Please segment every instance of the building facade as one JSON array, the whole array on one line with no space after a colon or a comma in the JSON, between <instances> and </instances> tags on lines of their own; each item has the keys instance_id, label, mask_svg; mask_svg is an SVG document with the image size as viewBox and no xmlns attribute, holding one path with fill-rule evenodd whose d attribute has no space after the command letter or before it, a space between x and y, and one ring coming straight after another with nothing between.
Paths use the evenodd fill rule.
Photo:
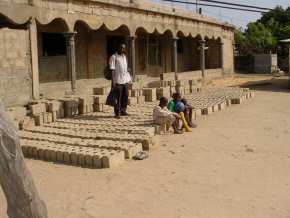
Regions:
<instances>
[{"instance_id":1,"label":"building facade","mask_svg":"<svg viewBox=\"0 0 290 218\"><path fill-rule=\"evenodd\" d=\"M0 97L6 106L21 105L33 99L37 99L41 96L48 97L59 97L71 92L82 93L90 92L90 87L102 86L109 83L104 79L103 72L107 65L109 57L114 53L119 43L126 43L128 48L128 61L136 80L156 80L161 77L182 78L207 78L218 77L233 74L233 55L234 27L211 18L141 0L96 0L82 1L70 0L66 1L60 0L0 0Z\"/></svg>"}]
</instances>

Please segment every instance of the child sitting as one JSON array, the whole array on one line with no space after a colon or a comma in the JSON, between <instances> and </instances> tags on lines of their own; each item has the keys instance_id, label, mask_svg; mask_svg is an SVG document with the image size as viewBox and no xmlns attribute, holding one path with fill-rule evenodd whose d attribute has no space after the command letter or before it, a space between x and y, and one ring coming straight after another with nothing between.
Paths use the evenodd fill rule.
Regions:
<instances>
[{"instance_id":1,"label":"child sitting","mask_svg":"<svg viewBox=\"0 0 290 218\"><path fill-rule=\"evenodd\" d=\"M185 105L185 109L184 111L185 117L189 126L193 128L196 128L196 125L192 123L192 118L193 110L194 108L190 105L188 103L186 99L184 98L180 100L182 101L181 102Z\"/></svg>"},{"instance_id":2,"label":"child sitting","mask_svg":"<svg viewBox=\"0 0 290 218\"><path fill-rule=\"evenodd\" d=\"M172 100L170 101L168 105L168 109L172 112L174 112L178 113L183 112L184 114L185 119L189 127L195 127L197 126L192 123L192 115L193 107L188 104L185 98L182 99L181 95L178 93L174 93L172 96ZM175 106L179 103L177 102L182 102L184 106L185 107L179 107L178 111ZM182 108L182 112L181 110Z\"/></svg>"},{"instance_id":3,"label":"child sitting","mask_svg":"<svg viewBox=\"0 0 290 218\"><path fill-rule=\"evenodd\" d=\"M162 97L161 96L159 105L155 106L154 110L153 111L153 118L155 123L160 125L163 124L171 125L173 129L175 134L182 134L182 130L181 132L178 128L178 125L180 117L177 113L172 112L167 109L168 100L166 97Z\"/></svg>"}]
</instances>

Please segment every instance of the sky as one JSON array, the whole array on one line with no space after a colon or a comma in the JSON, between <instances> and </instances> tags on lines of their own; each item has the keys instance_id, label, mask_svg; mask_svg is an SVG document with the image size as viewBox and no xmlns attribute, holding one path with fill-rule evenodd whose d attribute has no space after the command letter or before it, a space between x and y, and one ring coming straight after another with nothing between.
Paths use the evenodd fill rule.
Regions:
<instances>
[{"instance_id":1,"label":"sky","mask_svg":"<svg viewBox=\"0 0 290 218\"><path fill-rule=\"evenodd\" d=\"M245 28L248 22L255 21L261 17L261 13L247 12L241 11L210 7L202 6L203 12L203 14L217 18L223 21L226 21L235 25L238 27L242 27ZM244 1L238 0L218 0L220 1L232 3L243 4L249 5L269 8L273 8L278 5L280 5L285 8L289 6L290 6L290 0L242 0ZM185 8L189 10L194 10L194 12L196 8L194 5L190 6L188 5L186 6L183 4L174 3L176 8L177 7L181 7ZM149 0L152 1L159 2L159 3L164 1L161 0ZM193 2L193 0L182 0L185 1L189 1ZM207 2L202 2L205 3Z\"/></svg>"}]
</instances>

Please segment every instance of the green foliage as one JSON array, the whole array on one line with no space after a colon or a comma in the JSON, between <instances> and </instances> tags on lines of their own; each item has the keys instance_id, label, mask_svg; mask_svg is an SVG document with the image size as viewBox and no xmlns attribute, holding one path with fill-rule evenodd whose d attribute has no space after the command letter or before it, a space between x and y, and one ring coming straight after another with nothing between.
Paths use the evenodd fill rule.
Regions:
<instances>
[{"instance_id":1,"label":"green foliage","mask_svg":"<svg viewBox=\"0 0 290 218\"><path fill-rule=\"evenodd\" d=\"M271 51L276 52L279 40L283 39L290 38L290 7L284 9L278 5L275 9L264 14L260 19L255 22L248 24L246 29L244 32L240 29L236 31L235 36L235 40L238 45L240 53L244 55L250 55L254 53L267 53Z\"/></svg>"}]
</instances>

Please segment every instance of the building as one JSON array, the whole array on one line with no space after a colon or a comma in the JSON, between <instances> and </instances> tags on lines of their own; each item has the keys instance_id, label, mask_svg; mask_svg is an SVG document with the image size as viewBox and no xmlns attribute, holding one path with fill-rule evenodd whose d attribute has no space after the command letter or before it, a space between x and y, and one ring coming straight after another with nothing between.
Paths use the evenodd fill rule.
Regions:
<instances>
[{"instance_id":1,"label":"building","mask_svg":"<svg viewBox=\"0 0 290 218\"><path fill-rule=\"evenodd\" d=\"M174 9L142 0L94 0L82 1L70 0L66 1L60 0L0 0L0 97L6 106L22 105L33 99L37 100L40 96L49 97L57 97L73 92L86 93L92 87L101 86L108 82L103 77L103 73L110 55L115 52L116 45L121 42L127 42L129 50L129 63L134 73L136 80L148 81L161 78L159 76L174 78L188 78L217 77L233 73L233 55L234 27L211 18L181 10Z\"/></svg>"}]
</instances>

